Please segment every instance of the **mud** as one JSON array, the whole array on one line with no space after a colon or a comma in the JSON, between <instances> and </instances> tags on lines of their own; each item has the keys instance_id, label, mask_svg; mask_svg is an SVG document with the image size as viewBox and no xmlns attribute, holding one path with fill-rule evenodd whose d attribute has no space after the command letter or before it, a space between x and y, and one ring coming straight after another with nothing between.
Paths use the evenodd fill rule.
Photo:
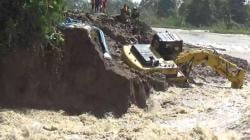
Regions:
<instances>
[{"instance_id":1,"label":"mud","mask_svg":"<svg viewBox=\"0 0 250 140\"><path fill-rule=\"evenodd\" d=\"M125 44L135 43L151 43L152 37L154 33L154 31L146 24L142 22L135 20L131 20L127 22L123 22L118 19L117 16L109 16L102 14L91 14L85 13L71 12L67 12L67 16L73 17L84 22L91 24L98 27L102 29L108 37L109 37L120 47Z\"/></svg>"},{"instance_id":2,"label":"mud","mask_svg":"<svg viewBox=\"0 0 250 140\"><path fill-rule=\"evenodd\" d=\"M117 115L120 115L126 112L129 106L133 103L141 107L145 107L147 98L150 91L150 87L143 77L135 74L124 68L123 64L116 61L111 62L103 59L102 53L97 45L89 36L87 30L83 29L69 29L64 31L65 39L65 45L59 54L55 56L52 49L51 52L36 56L31 54L32 51L26 52L22 52L18 50L13 54L2 59L1 68L1 96L0 100L1 106L10 107L25 107L51 109L62 109L67 111L70 113L90 112L99 116L104 114L106 112L113 112Z\"/></svg>"},{"instance_id":3,"label":"mud","mask_svg":"<svg viewBox=\"0 0 250 140\"><path fill-rule=\"evenodd\" d=\"M155 33L148 25L140 21L137 21L131 20L127 22L123 22L118 19L117 16L109 16L102 14L96 14L82 13L70 11L66 13L69 16L77 19L87 24L101 28L104 32L107 40L108 46L110 47L111 53L114 59L114 61L121 63L121 48L122 48L124 44L130 44L137 43L146 44L150 44L154 33ZM165 80L165 75L163 75L159 73L156 74L148 74L147 73L146 78L149 84L154 90L161 91L165 91L168 86L168 84ZM122 66L126 69L127 69L133 73L142 77L146 76L145 75L144 73L130 68L125 64Z\"/></svg>"},{"instance_id":4,"label":"mud","mask_svg":"<svg viewBox=\"0 0 250 140\"><path fill-rule=\"evenodd\" d=\"M246 70L250 71L250 66L247 60L240 58L235 57L225 54L223 54L223 57L228 60L232 62L233 63L238 64L236 65Z\"/></svg>"}]
</instances>

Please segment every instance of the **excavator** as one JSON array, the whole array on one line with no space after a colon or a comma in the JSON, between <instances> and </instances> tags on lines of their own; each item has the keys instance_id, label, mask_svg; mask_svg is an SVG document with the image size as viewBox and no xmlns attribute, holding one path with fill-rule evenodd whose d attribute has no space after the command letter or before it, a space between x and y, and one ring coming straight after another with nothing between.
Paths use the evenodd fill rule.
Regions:
<instances>
[{"instance_id":1,"label":"excavator","mask_svg":"<svg viewBox=\"0 0 250 140\"><path fill-rule=\"evenodd\" d=\"M246 73L243 69L239 67L235 64L229 61L224 58L214 50L214 51L206 49L193 49L183 51L183 42L178 35L165 31L167 32L162 32L156 33L153 37L151 44L137 44L127 45L123 46L122 53L123 60L130 66L140 71L143 71L147 73L151 73L158 72L166 75L166 80L171 81L180 82L184 82L188 81L189 74L193 66L201 64L206 64L211 67L214 71L227 78L231 83L231 87L238 89L242 88L245 79Z\"/></svg>"}]
</instances>

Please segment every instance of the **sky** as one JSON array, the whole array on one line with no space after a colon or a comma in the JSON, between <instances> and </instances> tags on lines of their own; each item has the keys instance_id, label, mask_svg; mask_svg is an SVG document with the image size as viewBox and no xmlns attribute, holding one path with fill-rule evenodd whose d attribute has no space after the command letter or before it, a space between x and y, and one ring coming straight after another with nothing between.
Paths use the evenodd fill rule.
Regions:
<instances>
[{"instance_id":1,"label":"sky","mask_svg":"<svg viewBox=\"0 0 250 140\"><path fill-rule=\"evenodd\" d=\"M137 2L138 3L142 1L140 0L132 0L133 2Z\"/></svg>"}]
</instances>

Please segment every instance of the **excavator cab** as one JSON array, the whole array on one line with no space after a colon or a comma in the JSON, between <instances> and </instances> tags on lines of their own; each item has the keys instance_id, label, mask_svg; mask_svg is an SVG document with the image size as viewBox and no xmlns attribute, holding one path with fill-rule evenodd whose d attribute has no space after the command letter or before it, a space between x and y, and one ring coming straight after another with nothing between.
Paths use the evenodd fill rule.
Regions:
<instances>
[{"instance_id":1,"label":"excavator cab","mask_svg":"<svg viewBox=\"0 0 250 140\"><path fill-rule=\"evenodd\" d=\"M152 44L151 42L151 47L162 56L164 60L175 60L178 55L178 54L182 52L183 48L183 40L176 34L172 33L165 31L167 32L162 32L156 33L153 37Z\"/></svg>"},{"instance_id":2,"label":"excavator cab","mask_svg":"<svg viewBox=\"0 0 250 140\"><path fill-rule=\"evenodd\" d=\"M155 67L160 65L160 63L157 57L150 49L150 45L148 44L134 44L131 48L131 52L135 55L141 64L148 67Z\"/></svg>"}]
</instances>

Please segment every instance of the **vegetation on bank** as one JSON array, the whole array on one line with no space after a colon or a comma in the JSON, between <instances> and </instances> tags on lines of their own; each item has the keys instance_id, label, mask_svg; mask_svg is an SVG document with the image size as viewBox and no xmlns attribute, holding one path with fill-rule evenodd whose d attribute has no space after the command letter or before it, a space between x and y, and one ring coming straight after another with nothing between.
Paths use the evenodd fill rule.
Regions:
<instances>
[{"instance_id":1,"label":"vegetation on bank","mask_svg":"<svg viewBox=\"0 0 250 140\"><path fill-rule=\"evenodd\" d=\"M150 22L148 19L142 18L140 19L143 21L149 23L152 27L167 28L171 28L175 29L177 28L187 30L208 30L211 32L217 33L234 34L245 34L250 35L250 27L244 26L233 26L229 28L228 28L224 22L222 22L216 23L210 26L195 26L188 24L181 25L177 24L176 18L174 17L171 17L167 18L158 18L160 19L155 18L151 18Z\"/></svg>"},{"instance_id":2,"label":"vegetation on bank","mask_svg":"<svg viewBox=\"0 0 250 140\"><path fill-rule=\"evenodd\" d=\"M140 20L144 21L152 26L159 27L181 28L188 29L205 29L213 32L228 33L239 33L250 34L250 5L243 4L245 0L184 0L184 4L179 0L142 0L140 4L136 4L129 0L108 0L107 14L111 15L120 13L120 9L125 3L129 5L130 9L137 5L141 13ZM62 41L61 35L56 31L56 27L63 18L63 12L68 9L76 9L91 12L91 4L86 0L2 0L0 3L0 55L9 51L15 48L19 48L45 47L49 45L58 44Z\"/></svg>"},{"instance_id":3,"label":"vegetation on bank","mask_svg":"<svg viewBox=\"0 0 250 140\"><path fill-rule=\"evenodd\" d=\"M59 34L57 33L55 28L57 24L61 21L63 14L64 4L64 0L2 0L0 3L0 21L1 25L0 32L0 55L10 51L15 48L22 48L41 47L45 47L49 44L56 43L61 39Z\"/></svg>"},{"instance_id":4,"label":"vegetation on bank","mask_svg":"<svg viewBox=\"0 0 250 140\"><path fill-rule=\"evenodd\" d=\"M237 33L250 34L250 5L246 5L244 0L184 0L184 3L182 3L178 0L161 0L149 3L149 0L142 0L141 6L148 5L142 8L142 13L141 20L146 22L155 27L181 28L186 29L201 29L210 30L211 32L228 33Z\"/></svg>"},{"instance_id":5,"label":"vegetation on bank","mask_svg":"<svg viewBox=\"0 0 250 140\"><path fill-rule=\"evenodd\" d=\"M108 0L107 14L111 15L120 13L120 9L125 3L129 5L130 9L137 5L141 13L140 19L150 25L156 27L180 28L187 29L201 29L210 30L211 32L230 33L239 33L250 34L250 5L245 5L245 0L182 0L163 0L142 0L140 4L134 3L130 0ZM91 12L91 7L90 3L86 0L66 0L67 8L81 10Z\"/></svg>"}]
</instances>

